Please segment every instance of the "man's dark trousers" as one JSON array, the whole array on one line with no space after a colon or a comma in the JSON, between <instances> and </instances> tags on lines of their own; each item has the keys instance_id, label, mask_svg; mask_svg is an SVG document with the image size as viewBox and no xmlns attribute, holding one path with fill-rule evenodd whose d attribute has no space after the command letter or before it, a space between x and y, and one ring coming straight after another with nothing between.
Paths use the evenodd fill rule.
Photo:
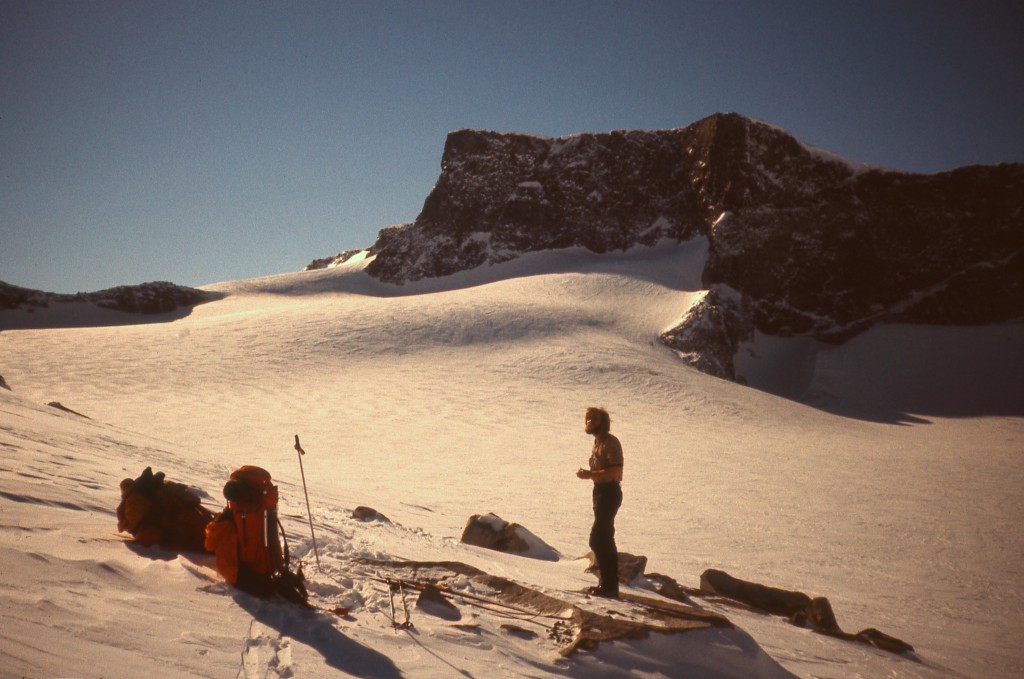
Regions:
<instances>
[{"instance_id":1,"label":"man's dark trousers","mask_svg":"<svg viewBox=\"0 0 1024 679\"><path fill-rule=\"evenodd\" d=\"M589 544L594 553L600 573L600 588L603 592L618 595L618 565L617 548L614 537L615 533L614 520L622 502L621 486L618 482L596 483L593 490L594 521L590 536Z\"/></svg>"}]
</instances>

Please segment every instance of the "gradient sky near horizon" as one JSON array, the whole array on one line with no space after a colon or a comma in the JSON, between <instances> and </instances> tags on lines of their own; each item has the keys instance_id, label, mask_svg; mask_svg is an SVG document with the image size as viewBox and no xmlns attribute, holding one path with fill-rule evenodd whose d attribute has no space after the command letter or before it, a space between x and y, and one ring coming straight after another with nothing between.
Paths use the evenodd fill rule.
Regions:
<instances>
[{"instance_id":1,"label":"gradient sky near horizon","mask_svg":"<svg viewBox=\"0 0 1024 679\"><path fill-rule=\"evenodd\" d=\"M24 287L69 293L158 280L194 286L299 270L313 259L371 245L382 227L414 220L439 174L446 133L466 127L554 136L619 129L680 128L715 112L736 112L780 126L804 141L854 160L914 172L936 172L970 164L1024 161L1024 2L963 0L593 1L554 0L305 2L0 0L0 280Z\"/></svg>"}]
</instances>

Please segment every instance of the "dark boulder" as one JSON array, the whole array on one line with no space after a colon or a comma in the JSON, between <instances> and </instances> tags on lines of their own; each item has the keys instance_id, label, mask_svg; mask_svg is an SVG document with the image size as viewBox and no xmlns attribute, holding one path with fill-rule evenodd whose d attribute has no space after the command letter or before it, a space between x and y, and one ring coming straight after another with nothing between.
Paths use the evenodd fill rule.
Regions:
<instances>
[{"instance_id":1,"label":"dark boulder","mask_svg":"<svg viewBox=\"0 0 1024 679\"><path fill-rule=\"evenodd\" d=\"M618 552L618 579L621 584L629 585L637 578L644 574L648 560L646 556L629 554L624 552ZM592 573L600 572L593 552L588 552L587 557L589 564L585 572Z\"/></svg>"},{"instance_id":2,"label":"dark boulder","mask_svg":"<svg viewBox=\"0 0 1024 679\"><path fill-rule=\"evenodd\" d=\"M365 506L358 506L353 510L352 515L353 519L365 522L378 521L385 523L392 523L387 517L376 510Z\"/></svg>"},{"instance_id":3,"label":"dark boulder","mask_svg":"<svg viewBox=\"0 0 1024 679\"><path fill-rule=\"evenodd\" d=\"M558 559L558 552L521 525L508 522L492 513L481 515L473 515L468 521L461 538L463 543L503 552L545 560L553 561Z\"/></svg>"}]
</instances>

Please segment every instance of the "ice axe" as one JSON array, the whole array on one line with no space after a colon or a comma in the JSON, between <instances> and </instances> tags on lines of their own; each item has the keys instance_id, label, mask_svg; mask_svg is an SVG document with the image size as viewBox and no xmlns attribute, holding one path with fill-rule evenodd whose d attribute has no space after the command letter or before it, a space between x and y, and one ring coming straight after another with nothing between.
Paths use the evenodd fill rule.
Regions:
<instances>
[{"instance_id":1,"label":"ice axe","mask_svg":"<svg viewBox=\"0 0 1024 679\"><path fill-rule=\"evenodd\" d=\"M300 444L299 437L296 433L294 447L297 452L300 466L300 472L302 479L307 508L307 512L311 533L312 540L318 571L322 573L313 525L312 516L306 483L304 473L302 458L305 453Z\"/></svg>"}]
</instances>

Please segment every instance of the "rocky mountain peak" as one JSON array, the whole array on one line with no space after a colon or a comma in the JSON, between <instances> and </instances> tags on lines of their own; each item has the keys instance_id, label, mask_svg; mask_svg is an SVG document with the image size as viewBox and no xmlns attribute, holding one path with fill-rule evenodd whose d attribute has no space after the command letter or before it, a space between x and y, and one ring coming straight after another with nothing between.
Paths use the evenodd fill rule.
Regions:
<instances>
[{"instance_id":1,"label":"rocky mountain peak","mask_svg":"<svg viewBox=\"0 0 1024 679\"><path fill-rule=\"evenodd\" d=\"M732 378L732 358L738 345L756 331L777 335L805 334L825 341L842 341L877 322L986 323L1024 317L1024 164L970 167L928 176L867 168L805 144L776 126L731 113L713 115L685 127L668 130L590 133L554 138L476 130L452 131L445 144L439 178L415 221L380 231L367 273L395 285L505 261L533 251L581 246L598 253L705 235L711 244L703 279L709 292L680 325L661 336L664 342L709 372Z\"/></svg>"},{"instance_id":2,"label":"rocky mountain peak","mask_svg":"<svg viewBox=\"0 0 1024 679\"><path fill-rule=\"evenodd\" d=\"M806 146L782 129L735 114L715 114L682 130L688 153L696 164L692 177L700 182L702 193L708 200L709 217L716 218L723 212L768 207L783 208L818 194L825 188L850 179L855 173L855 166L834 155L826 154Z\"/></svg>"},{"instance_id":3,"label":"rocky mountain peak","mask_svg":"<svg viewBox=\"0 0 1024 679\"><path fill-rule=\"evenodd\" d=\"M717 114L684 128L654 131L618 131L553 138L478 130L452 131L444 147L441 174L415 222L382 231L372 250L377 256L369 271L385 282L400 283L502 261L530 251L575 246L601 252L652 243L663 237L686 238L706 233L722 212L768 207L784 209L855 175L852 164L813 151L779 128L735 114Z\"/></svg>"}]
</instances>

